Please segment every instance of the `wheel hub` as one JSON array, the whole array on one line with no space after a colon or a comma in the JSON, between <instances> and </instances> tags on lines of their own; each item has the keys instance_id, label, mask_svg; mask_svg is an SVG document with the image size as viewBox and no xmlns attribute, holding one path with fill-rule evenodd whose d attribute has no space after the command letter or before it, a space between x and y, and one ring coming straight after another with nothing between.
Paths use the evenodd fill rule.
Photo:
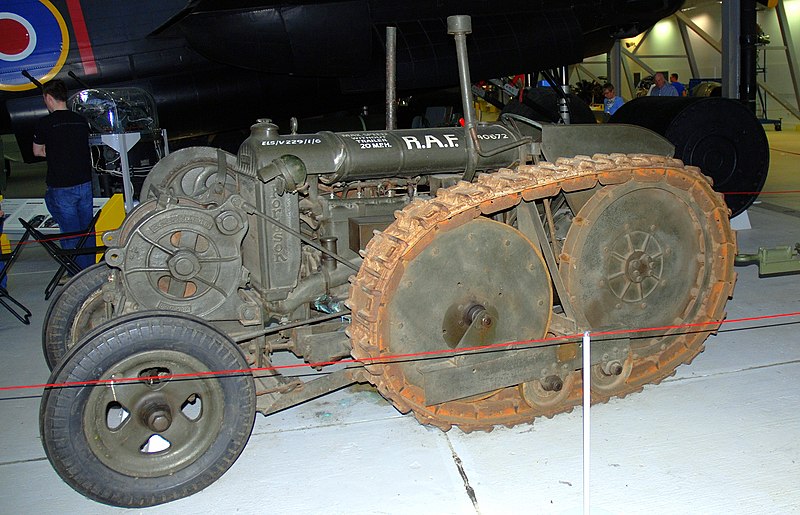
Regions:
<instances>
[{"instance_id":1,"label":"wheel hub","mask_svg":"<svg viewBox=\"0 0 800 515\"><path fill-rule=\"evenodd\" d=\"M175 278L185 281L187 281L195 277L200 270L201 265L199 260L195 253L185 249L178 251L168 259L168 266L171 273Z\"/></svg>"},{"instance_id":2,"label":"wheel hub","mask_svg":"<svg viewBox=\"0 0 800 515\"><path fill-rule=\"evenodd\" d=\"M150 477L161 474L173 473L197 459L213 441L221 423L219 407L222 400L221 386L214 382L185 379L165 379L161 376L190 375L206 371L207 367L196 359L181 352L161 350L137 353L119 361L105 375L105 379L140 377L140 381L92 390L84 418L87 441L100 460L115 470L139 477ZM162 447L155 451L149 445L154 435L163 437ZM109 423L108 413L122 411L119 422ZM148 456L154 452L170 458L162 461L151 461ZM198 412L192 412L188 407L200 398L202 406Z\"/></svg>"},{"instance_id":3,"label":"wheel hub","mask_svg":"<svg viewBox=\"0 0 800 515\"><path fill-rule=\"evenodd\" d=\"M143 423L153 431L158 432L163 432L169 429L172 423L173 417L169 406L166 402L160 401L153 401L145 404L139 411L139 416Z\"/></svg>"},{"instance_id":4,"label":"wheel hub","mask_svg":"<svg viewBox=\"0 0 800 515\"><path fill-rule=\"evenodd\" d=\"M648 277L652 277L654 268L656 264L652 257L646 254L640 252L636 252L627 260L627 270L629 279L633 282L640 283Z\"/></svg>"},{"instance_id":5,"label":"wheel hub","mask_svg":"<svg viewBox=\"0 0 800 515\"><path fill-rule=\"evenodd\" d=\"M442 336L449 347L454 349L460 345L465 346L479 345L487 342L494 337L494 330L497 314L494 308L490 310L479 302L454 304L445 314L442 326ZM470 333L465 342L468 331Z\"/></svg>"},{"instance_id":6,"label":"wheel hub","mask_svg":"<svg viewBox=\"0 0 800 515\"><path fill-rule=\"evenodd\" d=\"M611 290L617 298L625 302L641 302L655 291L660 283L664 265L664 255L661 245L656 237L649 232L638 231L627 232L616 239L609 249L611 258L607 274L607 282Z\"/></svg>"}]
</instances>

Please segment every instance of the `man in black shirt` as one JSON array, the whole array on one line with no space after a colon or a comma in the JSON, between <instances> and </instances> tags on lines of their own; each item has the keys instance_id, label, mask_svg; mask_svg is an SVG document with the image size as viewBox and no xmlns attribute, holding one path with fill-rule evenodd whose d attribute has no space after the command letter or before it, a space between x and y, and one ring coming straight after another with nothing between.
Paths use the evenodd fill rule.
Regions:
<instances>
[{"instance_id":1,"label":"man in black shirt","mask_svg":"<svg viewBox=\"0 0 800 515\"><path fill-rule=\"evenodd\" d=\"M62 80L54 80L44 84L42 89L44 100L50 114L39 120L34 133L33 154L47 158L47 166L45 203L49 212L59 225L61 232L77 232L86 229L90 223L93 215L93 200L91 178L91 156L88 144L89 127L85 118L67 109L67 88ZM94 263L94 255L81 255L76 257L75 262L83 269ZM62 248L76 248L78 238L61 239Z\"/></svg>"}]
</instances>

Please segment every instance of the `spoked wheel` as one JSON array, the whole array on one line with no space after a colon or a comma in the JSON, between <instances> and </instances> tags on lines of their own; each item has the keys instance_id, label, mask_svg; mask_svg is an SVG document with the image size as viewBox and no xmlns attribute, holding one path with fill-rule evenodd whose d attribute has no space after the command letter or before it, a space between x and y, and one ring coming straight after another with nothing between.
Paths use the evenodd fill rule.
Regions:
<instances>
[{"instance_id":1,"label":"spoked wheel","mask_svg":"<svg viewBox=\"0 0 800 515\"><path fill-rule=\"evenodd\" d=\"M592 387L599 401L634 391L646 383L657 382L673 373L677 366L694 358L702 349L703 342L724 315L723 309L733 286L734 237L727 222L727 209L720 196L712 191L709 183L684 169L667 169L648 172L637 171L629 181L601 189L577 213L565 241L560 269L571 300L590 328L598 330L656 328L652 333L632 337L629 356L615 358L592 366ZM679 328L674 326L697 323L709 325L690 328Z\"/></svg>"},{"instance_id":2,"label":"spoked wheel","mask_svg":"<svg viewBox=\"0 0 800 515\"><path fill-rule=\"evenodd\" d=\"M101 262L83 270L72 278L65 286L56 293L49 306L43 322L42 335L43 352L49 369L53 369L67 351L85 335L93 329L106 322L109 318L105 302L103 301L101 288L108 280L110 269L106 264Z\"/></svg>"},{"instance_id":3,"label":"spoked wheel","mask_svg":"<svg viewBox=\"0 0 800 515\"><path fill-rule=\"evenodd\" d=\"M152 506L184 497L203 489L220 477L242 452L252 430L255 410L255 391L252 376L238 371L248 370L246 359L239 348L223 334L201 320L173 313L141 312L120 318L90 334L67 354L48 379L51 384L84 383L74 387L53 387L45 390L40 411L40 432L46 454L59 475L73 488L87 497L106 504L128 507ZM226 375L208 374L228 370Z\"/></svg>"},{"instance_id":4,"label":"spoked wheel","mask_svg":"<svg viewBox=\"0 0 800 515\"><path fill-rule=\"evenodd\" d=\"M156 198L160 192L170 190L173 195L189 197L201 202L209 193L213 193L213 189L216 183L219 166L219 149L208 147L192 147L175 151L159 161L153 168L144 181L141 194L142 200ZM227 170L232 170L236 163L236 156L229 153L223 152Z\"/></svg>"}]
</instances>

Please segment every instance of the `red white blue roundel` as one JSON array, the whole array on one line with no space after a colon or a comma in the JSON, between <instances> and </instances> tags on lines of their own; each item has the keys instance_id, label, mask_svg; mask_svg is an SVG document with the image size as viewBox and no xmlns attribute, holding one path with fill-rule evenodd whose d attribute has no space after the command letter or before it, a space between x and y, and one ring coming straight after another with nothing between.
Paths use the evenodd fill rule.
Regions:
<instances>
[{"instance_id":1,"label":"red white blue roundel","mask_svg":"<svg viewBox=\"0 0 800 515\"><path fill-rule=\"evenodd\" d=\"M58 73L65 62L69 47L69 37L65 20L49 0L4 0L0 5L0 82L0 90L19 91L32 89L37 87L21 73L27 71L40 82L45 82Z\"/></svg>"}]
</instances>

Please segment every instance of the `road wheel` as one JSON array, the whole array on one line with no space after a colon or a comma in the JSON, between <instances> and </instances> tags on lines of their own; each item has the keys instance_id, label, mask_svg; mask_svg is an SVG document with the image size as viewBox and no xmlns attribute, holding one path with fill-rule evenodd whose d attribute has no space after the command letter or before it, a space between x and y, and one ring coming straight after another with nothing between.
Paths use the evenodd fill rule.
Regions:
<instances>
[{"instance_id":1,"label":"road wheel","mask_svg":"<svg viewBox=\"0 0 800 515\"><path fill-rule=\"evenodd\" d=\"M78 384L71 387L50 387L44 391L40 412L40 432L46 455L63 480L80 493L101 503L124 507L142 507L160 504L190 495L210 485L228 469L242 452L252 430L255 410L255 391L252 376L246 373L248 366L243 353L230 339L202 320L175 313L157 312L140 312L119 319L96 330L69 351L50 376L49 384ZM216 375L216 371L229 371L224 375Z\"/></svg>"}]
</instances>

